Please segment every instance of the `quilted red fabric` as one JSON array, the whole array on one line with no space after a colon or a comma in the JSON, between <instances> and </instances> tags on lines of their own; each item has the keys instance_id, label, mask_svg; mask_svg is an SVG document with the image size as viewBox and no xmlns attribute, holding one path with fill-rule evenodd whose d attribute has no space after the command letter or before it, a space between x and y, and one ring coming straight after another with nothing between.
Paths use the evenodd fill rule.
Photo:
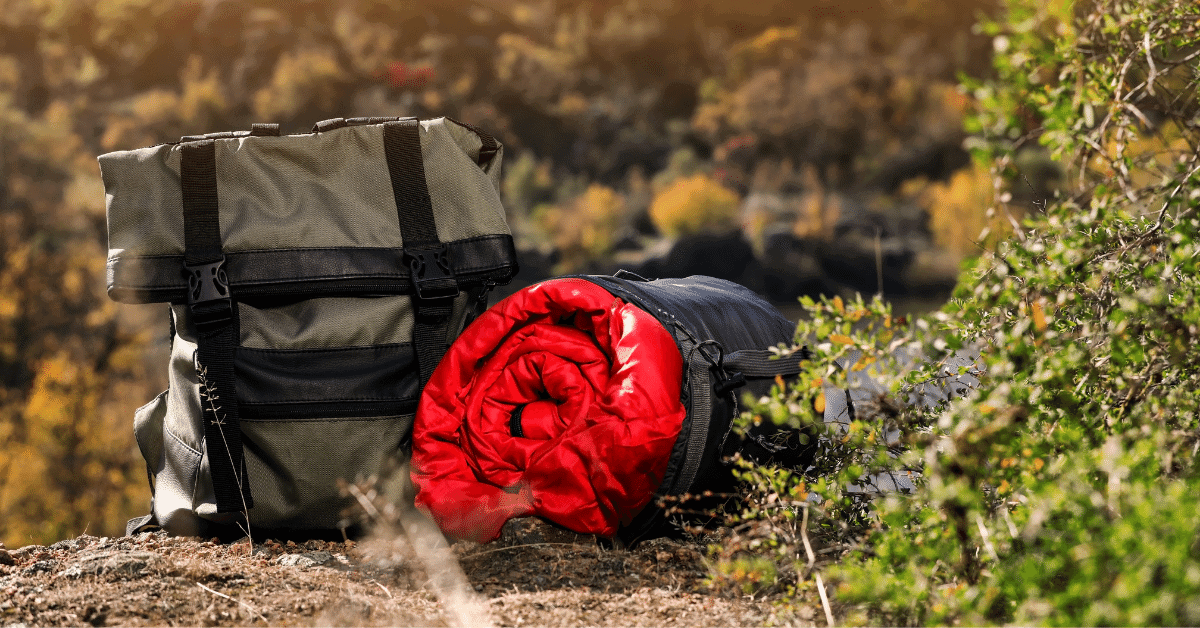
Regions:
<instances>
[{"instance_id":1,"label":"quilted red fabric","mask_svg":"<svg viewBox=\"0 0 1200 628\"><path fill-rule=\"evenodd\" d=\"M425 387L414 425L412 469L417 505L429 513L448 536L484 542L498 538L503 523L513 517L537 515L577 532L611 536L645 506L661 482L686 412L680 401L682 359L670 334L649 314L585 280L568 278L543 282L508 297L477 318L453 344Z\"/></svg>"}]
</instances>

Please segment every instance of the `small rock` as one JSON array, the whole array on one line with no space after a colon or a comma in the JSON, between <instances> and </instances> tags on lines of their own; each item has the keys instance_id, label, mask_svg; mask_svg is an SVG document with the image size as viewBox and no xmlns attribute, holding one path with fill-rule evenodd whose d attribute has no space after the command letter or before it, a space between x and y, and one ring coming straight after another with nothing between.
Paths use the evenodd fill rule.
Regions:
<instances>
[{"instance_id":1,"label":"small rock","mask_svg":"<svg viewBox=\"0 0 1200 628\"><path fill-rule=\"evenodd\" d=\"M15 565L15 560L9 552L0 545L0 565Z\"/></svg>"},{"instance_id":2,"label":"small rock","mask_svg":"<svg viewBox=\"0 0 1200 628\"><path fill-rule=\"evenodd\" d=\"M29 576L41 573L52 573L58 567L59 561L51 560L38 560L21 571L23 576Z\"/></svg>"},{"instance_id":3,"label":"small rock","mask_svg":"<svg viewBox=\"0 0 1200 628\"><path fill-rule=\"evenodd\" d=\"M310 567L316 564L316 562L310 558L302 554L288 554L281 556L276 560L277 564L284 566Z\"/></svg>"},{"instance_id":4,"label":"small rock","mask_svg":"<svg viewBox=\"0 0 1200 628\"><path fill-rule=\"evenodd\" d=\"M323 565L333 560L332 553L322 550L300 554L288 554L281 556L276 560L277 564L284 566L290 566L307 567Z\"/></svg>"},{"instance_id":5,"label":"small rock","mask_svg":"<svg viewBox=\"0 0 1200 628\"><path fill-rule=\"evenodd\" d=\"M73 551L78 548L75 540L61 540L51 545L49 548L51 551L68 550Z\"/></svg>"},{"instance_id":6,"label":"small rock","mask_svg":"<svg viewBox=\"0 0 1200 628\"><path fill-rule=\"evenodd\" d=\"M11 555L17 560L21 560L27 557L37 555L44 552L47 548L39 545L29 545L11 551Z\"/></svg>"}]
</instances>

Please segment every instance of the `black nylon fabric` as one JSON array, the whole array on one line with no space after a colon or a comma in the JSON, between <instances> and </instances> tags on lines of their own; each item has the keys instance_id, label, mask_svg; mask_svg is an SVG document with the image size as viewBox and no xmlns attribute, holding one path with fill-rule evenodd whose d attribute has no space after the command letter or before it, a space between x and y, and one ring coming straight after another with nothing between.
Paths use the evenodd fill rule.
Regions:
<instances>
[{"instance_id":1,"label":"black nylon fabric","mask_svg":"<svg viewBox=\"0 0 1200 628\"><path fill-rule=\"evenodd\" d=\"M290 419L379 416L386 413L379 409L390 402L400 414L414 411L419 397L416 379L409 376L416 356L411 343L325 349L260 349L241 347L237 349L234 363L238 381L239 405L246 418L266 418L272 416Z\"/></svg>"},{"instance_id":2,"label":"black nylon fabric","mask_svg":"<svg viewBox=\"0 0 1200 628\"><path fill-rule=\"evenodd\" d=\"M637 300L653 307L648 309L670 328L660 313L665 312L685 327L700 340L714 340L720 344L726 354L742 350L761 350L782 342L791 342L796 326L771 305L752 291L736 283L705 276L692 276L680 279L661 279L644 282L631 281L615 278L596 278L609 282L616 282L614 288L627 292Z\"/></svg>"}]
</instances>

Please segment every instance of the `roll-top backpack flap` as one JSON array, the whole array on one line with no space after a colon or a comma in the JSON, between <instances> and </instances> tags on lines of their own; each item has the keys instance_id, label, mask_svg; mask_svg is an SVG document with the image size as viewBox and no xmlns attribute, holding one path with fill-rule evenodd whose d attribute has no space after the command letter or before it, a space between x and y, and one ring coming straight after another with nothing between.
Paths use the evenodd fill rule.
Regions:
<instances>
[{"instance_id":1,"label":"roll-top backpack flap","mask_svg":"<svg viewBox=\"0 0 1200 628\"><path fill-rule=\"evenodd\" d=\"M282 136L235 134L206 139L213 145L222 242L230 284L239 294L278 293L283 288L300 291L318 284L326 291L409 293L407 264L402 261L404 240L385 149L385 124L348 124L316 133ZM184 247L180 167L185 142L104 154L98 159L106 192L109 233L108 291L119 302L185 301L186 282L178 270ZM447 245L455 274L469 281L503 282L515 272L515 251L499 195L501 145L491 152L478 132L441 117L418 124L421 158L438 239ZM483 165L477 162L481 154L488 158Z\"/></svg>"},{"instance_id":2,"label":"roll-top backpack flap","mask_svg":"<svg viewBox=\"0 0 1200 628\"><path fill-rule=\"evenodd\" d=\"M177 143L101 156L109 219L109 295L120 302L172 302L173 343L170 387L159 461L148 461L158 489L153 515L169 532L193 534L239 523L242 512L255 527L309 530L341 527L345 502L336 483L373 475L387 458L405 450L421 389L448 346L480 307L493 285L506 283L516 272L515 250L498 194L501 145L484 132L446 119L357 118L322 121L308 134L281 136L274 125L256 125L253 131L186 137Z\"/></svg>"}]
</instances>

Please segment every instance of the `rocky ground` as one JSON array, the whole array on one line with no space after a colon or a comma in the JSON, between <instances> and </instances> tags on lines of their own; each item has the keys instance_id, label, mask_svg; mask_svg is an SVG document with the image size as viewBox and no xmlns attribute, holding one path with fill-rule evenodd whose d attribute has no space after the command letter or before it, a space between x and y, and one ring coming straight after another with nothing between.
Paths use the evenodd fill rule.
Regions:
<instances>
[{"instance_id":1,"label":"rocky ground","mask_svg":"<svg viewBox=\"0 0 1200 628\"><path fill-rule=\"evenodd\" d=\"M784 609L769 597L754 599L710 587L706 545L715 539L654 540L629 549L603 547L593 538L566 533L534 520L511 521L500 541L482 545L462 543L447 547L421 540L411 533L377 533L360 541L284 543L258 538L226 544L198 538L175 538L156 531L123 538L80 537L46 546L0 549L0 626L133 625L333 625L666 626L812 625L814 617L825 623L820 606Z\"/></svg>"}]
</instances>

